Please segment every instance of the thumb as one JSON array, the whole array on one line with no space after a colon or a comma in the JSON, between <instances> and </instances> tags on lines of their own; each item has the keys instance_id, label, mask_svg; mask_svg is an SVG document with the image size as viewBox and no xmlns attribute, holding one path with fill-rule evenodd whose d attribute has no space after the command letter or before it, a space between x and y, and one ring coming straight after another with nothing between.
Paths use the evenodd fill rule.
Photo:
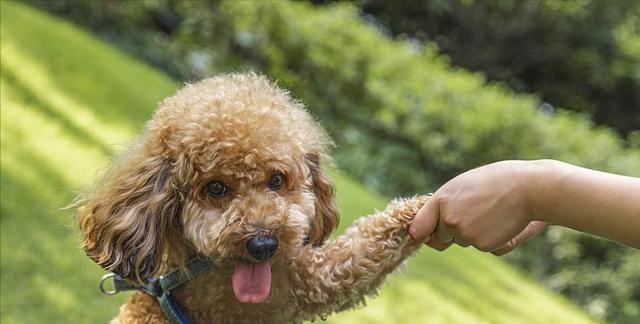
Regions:
<instances>
[{"instance_id":1,"label":"thumb","mask_svg":"<svg viewBox=\"0 0 640 324\"><path fill-rule=\"evenodd\" d=\"M525 229L508 242L501 247L495 250L491 251L492 254L499 256L506 254L510 252L522 243L544 230L547 226L546 222L534 221L529 223Z\"/></svg>"},{"instance_id":2,"label":"thumb","mask_svg":"<svg viewBox=\"0 0 640 324\"><path fill-rule=\"evenodd\" d=\"M438 199L432 196L422 208L418 212L409 228L409 234L416 240L422 241L434 232L438 223L439 219L439 206Z\"/></svg>"}]
</instances>

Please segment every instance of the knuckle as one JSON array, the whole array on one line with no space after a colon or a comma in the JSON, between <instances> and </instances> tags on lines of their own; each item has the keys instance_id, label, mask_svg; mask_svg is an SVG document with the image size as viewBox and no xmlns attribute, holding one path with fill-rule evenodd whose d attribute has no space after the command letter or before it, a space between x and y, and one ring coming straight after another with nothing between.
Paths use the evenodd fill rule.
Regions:
<instances>
[{"instance_id":1,"label":"knuckle","mask_svg":"<svg viewBox=\"0 0 640 324\"><path fill-rule=\"evenodd\" d=\"M446 245L438 246L436 249L440 251L442 251L446 250L449 246L448 244Z\"/></svg>"},{"instance_id":2,"label":"knuckle","mask_svg":"<svg viewBox=\"0 0 640 324\"><path fill-rule=\"evenodd\" d=\"M434 199L437 204L438 205L442 207L446 205L449 199L449 195L445 193L437 193L430 199Z\"/></svg>"},{"instance_id":3,"label":"knuckle","mask_svg":"<svg viewBox=\"0 0 640 324\"><path fill-rule=\"evenodd\" d=\"M441 251L445 250L448 246L447 244L439 242L440 241L430 241L426 243L428 246L439 251Z\"/></svg>"},{"instance_id":4,"label":"knuckle","mask_svg":"<svg viewBox=\"0 0 640 324\"><path fill-rule=\"evenodd\" d=\"M456 241L457 244L462 247L466 247L465 248L470 246L470 243L464 240L459 240L461 241Z\"/></svg>"},{"instance_id":5,"label":"knuckle","mask_svg":"<svg viewBox=\"0 0 640 324\"><path fill-rule=\"evenodd\" d=\"M444 217L442 222L443 222L444 225L455 229L460 228L462 224L462 218L454 215L448 215L448 217Z\"/></svg>"},{"instance_id":6,"label":"knuckle","mask_svg":"<svg viewBox=\"0 0 640 324\"><path fill-rule=\"evenodd\" d=\"M455 236L456 243L459 245L466 247L473 245L475 245L476 241L477 240L475 235L471 232L469 228L458 228L458 230Z\"/></svg>"},{"instance_id":7,"label":"knuckle","mask_svg":"<svg viewBox=\"0 0 640 324\"><path fill-rule=\"evenodd\" d=\"M491 243L485 240L476 240L473 242L473 246L477 249L483 252L489 252L493 249Z\"/></svg>"},{"instance_id":8,"label":"knuckle","mask_svg":"<svg viewBox=\"0 0 640 324\"><path fill-rule=\"evenodd\" d=\"M505 248L507 250L511 250L516 247L516 241L514 240L510 240L510 241L506 243Z\"/></svg>"},{"instance_id":9,"label":"knuckle","mask_svg":"<svg viewBox=\"0 0 640 324\"><path fill-rule=\"evenodd\" d=\"M512 239L506 243L505 248L506 252L509 252L516 248L519 244L518 240L514 239Z\"/></svg>"}]
</instances>

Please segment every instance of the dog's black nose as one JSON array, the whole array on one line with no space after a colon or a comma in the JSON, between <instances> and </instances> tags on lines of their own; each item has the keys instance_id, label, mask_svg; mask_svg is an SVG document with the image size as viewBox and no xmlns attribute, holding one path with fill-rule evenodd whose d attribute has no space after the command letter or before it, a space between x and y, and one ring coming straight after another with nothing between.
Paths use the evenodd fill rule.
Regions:
<instances>
[{"instance_id":1,"label":"dog's black nose","mask_svg":"<svg viewBox=\"0 0 640 324\"><path fill-rule=\"evenodd\" d=\"M249 240L246 245L248 253L254 258L259 261L264 261L268 259L274 255L277 250L278 246L278 241L275 237L269 236L258 236Z\"/></svg>"}]
</instances>

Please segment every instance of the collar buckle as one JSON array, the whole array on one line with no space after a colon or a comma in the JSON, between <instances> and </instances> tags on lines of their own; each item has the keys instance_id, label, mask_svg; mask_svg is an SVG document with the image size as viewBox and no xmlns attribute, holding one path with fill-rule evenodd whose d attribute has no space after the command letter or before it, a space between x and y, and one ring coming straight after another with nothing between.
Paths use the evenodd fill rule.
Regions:
<instances>
[{"instance_id":1,"label":"collar buckle","mask_svg":"<svg viewBox=\"0 0 640 324\"><path fill-rule=\"evenodd\" d=\"M213 267L213 263L210 259L201 256L197 256L187 261L185 272L180 268L176 268L159 278L150 278L147 283L142 285L126 279L114 273L105 274L101 279L99 285L100 291L106 295L114 295L122 291L131 290L139 290L157 298L162 310L170 323L189 323L171 293L171 291L196 276L209 270ZM107 283L112 280L113 289L109 289Z\"/></svg>"}]
</instances>

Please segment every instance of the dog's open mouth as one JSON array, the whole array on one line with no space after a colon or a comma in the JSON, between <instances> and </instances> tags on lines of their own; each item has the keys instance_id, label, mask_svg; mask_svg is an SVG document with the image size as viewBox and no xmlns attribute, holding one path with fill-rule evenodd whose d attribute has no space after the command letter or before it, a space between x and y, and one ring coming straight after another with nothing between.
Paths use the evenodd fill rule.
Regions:
<instances>
[{"instance_id":1,"label":"dog's open mouth","mask_svg":"<svg viewBox=\"0 0 640 324\"><path fill-rule=\"evenodd\" d=\"M271 265L269 261L265 261L260 263L248 263L240 261L236 261L232 279L232 283L235 296L240 302L247 303L262 303L269 296L271 281Z\"/></svg>"}]
</instances>

